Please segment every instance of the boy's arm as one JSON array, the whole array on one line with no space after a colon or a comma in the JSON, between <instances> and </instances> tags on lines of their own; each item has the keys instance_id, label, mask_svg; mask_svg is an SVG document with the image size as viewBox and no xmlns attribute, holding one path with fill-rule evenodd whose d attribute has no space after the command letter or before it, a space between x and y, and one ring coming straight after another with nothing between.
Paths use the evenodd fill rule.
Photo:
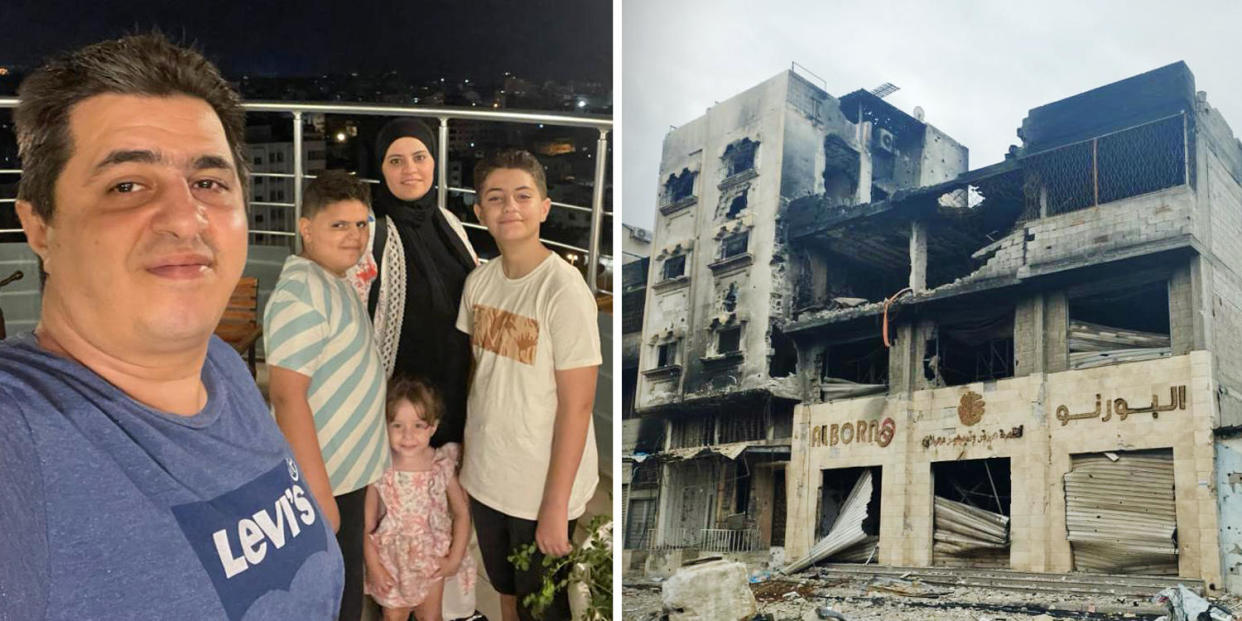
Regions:
<instances>
[{"instance_id":1,"label":"boy's arm","mask_svg":"<svg viewBox=\"0 0 1242 621\"><path fill-rule=\"evenodd\" d=\"M571 549L568 530L568 504L575 477L585 448L594 402L598 365L555 371L557 406L552 447L552 452L537 521L536 542L542 553L557 557L567 555Z\"/></svg>"},{"instance_id":2,"label":"boy's arm","mask_svg":"<svg viewBox=\"0 0 1242 621\"><path fill-rule=\"evenodd\" d=\"M269 366L270 380L270 395L277 423L289 444L306 482L334 532L339 530L340 517L322 456L312 412L307 399L307 392L311 378L294 371L275 365Z\"/></svg>"}]
</instances>

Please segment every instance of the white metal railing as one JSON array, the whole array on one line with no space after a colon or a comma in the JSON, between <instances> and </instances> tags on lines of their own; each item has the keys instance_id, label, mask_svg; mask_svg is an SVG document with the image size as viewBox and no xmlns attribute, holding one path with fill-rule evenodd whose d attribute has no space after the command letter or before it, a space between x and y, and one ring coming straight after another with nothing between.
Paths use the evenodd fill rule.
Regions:
<instances>
[{"instance_id":1,"label":"white metal railing","mask_svg":"<svg viewBox=\"0 0 1242 621\"><path fill-rule=\"evenodd\" d=\"M702 551L723 552L742 552L760 549L761 541L758 529L702 529L699 538L699 546Z\"/></svg>"},{"instance_id":2,"label":"white metal railing","mask_svg":"<svg viewBox=\"0 0 1242 621\"><path fill-rule=\"evenodd\" d=\"M588 207L554 202L552 207L591 213L588 248L584 248L544 239L546 245L587 253L587 282L593 292L612 293L597 285L601 259L612 259L610 255L600 254L602 236L611 232L602 230L602 217L614 215L603 208L606 174L608 135L614 125L610 118L591 115L569 115L548 113L407 106L382 106L359 104L322 104L303 102L246 102L242 107L248 112L286 113L291 115L293 132L293 173L252 172L251 177L293 178L293 202L250 202L255 206L288 207L294 209L294 223L300 216L304 180L315 177L303 171L303 113L386 116L402 116L438 119L437 184L437 204L441 207L447 205L448 192L473 193L471 189L450 187L447 180L448 162L448 124L452 119L594 128L599 132L594 157L596 164L594 173L592 205ZM301 241L293 231L252 230L251 233L294 237L296 247ZM13 97L0 97L0 109L13 109L19 100ZM0 174L21 175L21 169L0 169ZM0 233L21 233L22 229L0 229ZM462 223L471 228L484 229L478 224ZM13 203L15 199L0 199L0 203Z\"/></svg>"}]
</instances>

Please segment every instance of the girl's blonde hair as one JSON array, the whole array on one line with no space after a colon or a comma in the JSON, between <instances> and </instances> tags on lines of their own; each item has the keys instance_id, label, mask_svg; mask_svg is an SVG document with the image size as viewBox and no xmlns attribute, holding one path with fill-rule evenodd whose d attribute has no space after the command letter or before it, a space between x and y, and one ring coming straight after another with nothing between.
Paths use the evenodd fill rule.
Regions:
<instances>
[{"instance_id":1,"label":"girl's blonde hair","mask_svg":"<svg viewBox=\"0 0 1242 621\"><path fill-rule=\"evenodd\" d=\"M444 407L443 402L438 391L429 384L422 380L414 377L393 375L388 384L385 410L387 422L392 422L395 415L395 406L402 401L408 401L419 410L421 419L429 425L437 425L443 414Z\"/></svg>"}]
</instances>

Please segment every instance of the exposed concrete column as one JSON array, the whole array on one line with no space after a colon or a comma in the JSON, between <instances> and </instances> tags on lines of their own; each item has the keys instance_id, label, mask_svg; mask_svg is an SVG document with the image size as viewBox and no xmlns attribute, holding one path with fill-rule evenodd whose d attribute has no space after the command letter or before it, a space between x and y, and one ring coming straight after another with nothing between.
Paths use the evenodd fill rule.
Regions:
<instances>
[{"instance_id":1,"label":"exposed concrete column","mask_svg":"<svg viewBox=\"0 0 1242 621\"><path fill-rule=\"evenodd\" d=\"M1013 330L1015 365L1015 378L1043 372L1044 368L1044 298L1039 294L1022 299L1016 304Z\"/></svg>"},{"instance_id":2,"label":"exposed concrete column","mask_svg":"<svg viewBox=\"0 0 1242 621\"><path fill-rule=\"evenodd\" d=\"M1068 370L1068 299L1063 290L1045 295L1043 317L1044 325L1044 372L1053 373Z\"/></svg>"},{"instance_id":3,"label":"exposed concrete column","mask_svg":"<svg viewBox=\"0 0 1242 621\"><path fill-rule=\"evenodd\" d=\"M855 199L855 204L866 204L871 203L872 167L870 144L872 129L872 122L864 122L859 125L858 133L859 143L859 165L858 184Z\"/></svg>"},{"instance_id":4,"label":"exposed concrete column","mask_svg":"<svg viewBox=\"0 0 1242 621\"><path fill-rule=\"evenodd\" d=\"M889 392L893 395L907 395L915 389L917 373L921 373L921 358L917 357L916 350L917 340L914 325L910 323L890 325L890 335L892 335L892 346L889 351Z\"/></svg>"},{"instance_id":5,"label":"exposed concrete column","mask_svg":"<svg viewBox=\"0 0 1242 621\"><path fill-rule=\"evenodd\" d=\"M925 222L915 219L911 224L911 230L909 247L910 265L909 285L915 295L927 289L927 226Z\"/></svg>"},{"instance_id":6,"label":"exposed concrete column","mask_svg":"<svg viewBox=\"0 0 1242 621\"><path fill-rule=\"evenodd\" d=\"M1168 282L1168 308L1171 351L1174 356L1186 354L1195 349L1195 317L1197 308L1192 298L1193 290L1191 267L1187 265L1174 271Z\"/></svg>"}]
</instances>

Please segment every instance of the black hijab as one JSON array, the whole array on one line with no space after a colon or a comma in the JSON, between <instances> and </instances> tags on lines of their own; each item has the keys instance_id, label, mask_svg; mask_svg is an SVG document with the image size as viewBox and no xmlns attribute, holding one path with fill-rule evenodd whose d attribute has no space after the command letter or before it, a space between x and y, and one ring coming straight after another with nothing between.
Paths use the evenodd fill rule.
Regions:
<instances>
[{"instance_id":1,"label":"black hijab","mask_svg":"<svg viewBox=\"0 0 1242 621\"><path fill-rule=\"evenodd\" d=\"M427 282L426 294L430 296L430 304L438 313L456 315L460 296L461 285L448 282L455 275L444 272L470 271L474 266L473 258L436 204L431 183L427 193L414 200L402 200L391 192L386 182L381 182L373 202L378 221L387 216L393 220L397 230L403 234L404 249L408 257ZM432 130L420 120L412 118L397 118L387 123L377 135L376 147L381 181L384 181L383 166L387 152L392 143L403 137L412 137L422 142L433 158L438 157L436 140ZM376 262L381 262L381 253L377 251ZM407 232L412 239L405 239Z\"/></svg>"},{"instance_id":2,"label":"black hijab","mask_svg":"<svg viewBox=\"0 0 1242 621\"><path fill-rule=\"evenodd\" d=\"M456 329L456 319L466 277L476 264L465 244L437 206L433 191L415 200L401 200L390 191L386 182L380 184L373 203L377 218L376 242L373 254L383 276L383 247L398 235L404 255L406 284L402 310L402 323L394 363L394 373L422 378L439 390L445 406L444 414L431 441L433 446L462 441L467 394L466 390L471 354L468 336ZM403 137L412 137L422 142L434 157L436 153L436 140L430 129L417 119L399 118L388 123L379 132L376 144L382 178L383 163L391 143ZM372 288L372 300L377 300L380 287L377 281ZM384 215L392 220L393 227L387 230Z\"/></svg>"}]
</instances>

